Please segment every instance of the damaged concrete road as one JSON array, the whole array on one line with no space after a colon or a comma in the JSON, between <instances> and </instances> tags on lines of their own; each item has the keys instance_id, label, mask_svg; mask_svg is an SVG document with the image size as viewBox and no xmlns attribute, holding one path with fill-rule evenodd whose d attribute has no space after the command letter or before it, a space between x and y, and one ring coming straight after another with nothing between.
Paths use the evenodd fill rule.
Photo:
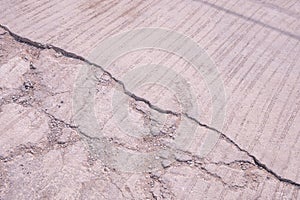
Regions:
<instances>
[{"instance_id":1,"label":"damaged concrete road","mask_svg":"<svg viewBox=\"0 0 300 200\"><path fill-rule=\"evenodd\" d=\"M0 40L0 106L1 137L0 142L0 199L227 199L299 199L300 179L299 111L300 107L299 28L298 2L290 1L286 4L279 0L272 3L252 0L248 1L201 1L97 2L39 2L33 7L29 1L20 1L16 7L10 2L2 1ZM125 48L143 44L148 47L147 40L153 47L131 51ZM134 32L137 27L160 27L158 36L153 29L145 29L141 32ZM195 50L190 39L206 51ZM193 62L200 57L199 70ZM148 40L153 34L156 41Z\"/></svg>"}]
</instances>

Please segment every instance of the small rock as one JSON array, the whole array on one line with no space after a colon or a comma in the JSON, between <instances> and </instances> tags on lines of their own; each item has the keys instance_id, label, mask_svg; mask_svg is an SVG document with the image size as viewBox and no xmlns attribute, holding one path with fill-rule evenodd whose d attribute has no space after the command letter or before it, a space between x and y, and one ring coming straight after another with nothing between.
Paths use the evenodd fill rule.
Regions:
<instances>
[{"instance_id":1,"label":"small rock","mask_svg":"<svg viewBox=\"0 0 300 200\"><path fill-rule=\"evenodd\" d=\"M23 83L23 86L25 90L32 89L33 87L33 85L31 81L27 81Z\"/></svg>"},{"instance_id":2,"label":"small rock","mask_svg":"<svg viewBox=\"0 0 300 200\"><path fill-rule=\"evenodd\" d=\"M170 165L173 163L171 161L167 160L163 160L161 163L163 167L163 168L167 168L171 166Z\"/></svg>"},{"instance_id":3,"label":"small rock","mask_svg":"<svg viewBox=\"0 0 300 200\"><path fill-rule=\"evenodd\" d=\"M162 175L162 172L160 171L154 171L152 172L151 173L151 178L157 179L161 177L160 176Z\"/></svg>"},{"instance_id":4,"label":"small rock","mask_svg":"<svg viewBox=\"0 0 300 200\"><path fill-rule=\"evenodd\" d=\"M182 154L175 154L175 159L180 162L183 162L192 161L192 157L188 155Z\"/></svg>"},{"instance_id":5,"label":"small rock","mask_svg":"<svg viewBox=\"0 0 300 200\"><path fill-rule=\"evenodd\" d=\"M69 142L69 138L71 137L72 133L72 131L71 130L66 128L67 129L63 129L62 131L62 135L59 135L61 136L57 139L57 143L60 144L65 144Z\"/></svg>"},{"instance_id":6,"label":"small rock","mask_svg":"<svg viewBox=\"0 0 300 200\"><path fill-rule=\"evenodd\" d=\"M106 83L111 81L111 77L107 74L105 73L100 77L99 82L102 83Z\"/></svg>"},{"instance_id":7,"label":"small rock","mask_svg":"<svg viewBox=\"0 0 300 200\"><path fill-rule=\"evenodd\" d=\"M14 102L18 100L19 97L17 96L12 96L12 99Z\"/></svg>"},{"instance_id":8,"label":"small rock","mask_svg":"<svg viewBox=\"0 0 300 200\"><path fill-rule=\"evenodd\" d=\"M61 52L56 52L55 55L56 58L62 57L63 56Z\"/></svg>"},{"instance_id":9,"label":"small rock","mask_svg":"<svg viewBox=\"0 0 300 200\"><path fill-rule=\"evenodd\" d=\"M36 69L36 68L33 64L33 62L30 62L30 69Z\"/></svg>"},{"instance_id":10,"label":"small rock","mask_svg":"<svg viewBox=\"0 0 300 200\"><path fill-rule=\"evenodd\" d=\"M22 58L26 61L28 61L29 60L27 56L26 55Z\"/></svg>"}]
</instances>

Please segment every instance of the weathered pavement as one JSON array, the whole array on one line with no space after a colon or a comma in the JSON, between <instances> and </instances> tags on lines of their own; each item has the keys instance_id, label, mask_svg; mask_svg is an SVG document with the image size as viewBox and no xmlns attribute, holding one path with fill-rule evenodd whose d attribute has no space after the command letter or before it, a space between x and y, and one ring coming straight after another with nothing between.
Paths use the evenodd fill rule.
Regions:
<instances>
[{"instance_id":1,"label":"weathered pavement","mask_svg":"<svg viewBox=\"0 0 300 200\"><path fill-rule=\"evenodd\" d=\"M1 100L0 181L0 199L163 199L200 199L204 198L231 199L299 199L300 169L299 142L300 77L299 58L300 20L299 1L275 1L271 3L259 1L200 1L111 1L91 1L87 3L83 1L43 1L35 2L27 1L11 2L1 1L0 23L9 29L1 29L0 51ZM105 38L114 34L141 27L160 27L176 31L190 37L206 50L220 72L226 94L226 113L223 126L216 130L221 136L216 145L206 157L199 157L199 147L209 129L215 129L210 124L213 102L203 80L194 74L192 67L182 59L161 51L139 51L123 56L105 69L101 69L89 59L91 52ZM149 152L170 147L170 141L183 134L174 124L184 121L179 104L167 90L158 86L143 87L130 91L124 76L136 66L151 63L164 64L183 76L191 86L202 111L199 115L185 120L198 125L190 145L173 149L174 157L158 158L159 168L140 173L126 172L113 168L109 160L110 152L104 159L101 153L106 148L97 147L98 143L135 152ZM86 65L95 70L96 76L94 80L97 86L95 114L104 136L105 142L81 132L74 119L73 99L77 77ZM148 137L131 137L112 118L115 114L112 105L113 96L116 91L128 97L128 101L118 105L129 109L131 120ZM156 130L159 123L155 123L157 116L167 116L167 129L157 134Z\"/></svg>"}]
</instances>

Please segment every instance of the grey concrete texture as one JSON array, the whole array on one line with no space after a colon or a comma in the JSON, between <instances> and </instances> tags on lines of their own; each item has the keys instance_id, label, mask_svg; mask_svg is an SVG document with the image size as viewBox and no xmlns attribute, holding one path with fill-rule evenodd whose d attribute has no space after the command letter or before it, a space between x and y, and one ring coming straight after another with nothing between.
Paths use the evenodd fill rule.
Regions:
<instances>
[{"instance_id":1,"label":"grey concrete texture","mask_svg":"<svg viewBox=\"0 0 300 200\"><path fill-rule=\"evenodd\" d=\"M82 1L43 1L20 0L14 1L0 0L0 185L0 199L268 199L299 199L300 181L300 68L299 64L300 50L300 3L296 0L285 1L281 0L266 1L250 0L216 1L212 0L150 1L100 1L96 0Z\"/></svg>"}]
</instances>

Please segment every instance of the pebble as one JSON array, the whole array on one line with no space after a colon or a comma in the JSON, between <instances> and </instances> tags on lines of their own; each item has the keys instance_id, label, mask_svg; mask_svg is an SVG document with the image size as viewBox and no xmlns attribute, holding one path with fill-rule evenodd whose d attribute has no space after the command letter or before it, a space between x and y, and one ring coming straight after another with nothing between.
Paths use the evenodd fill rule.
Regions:
<instances>
[{"instance_id":1,"label":"pebble","mask_svg":"<svg viewBox=\"0 0 300 200\"><path fill-rule=\"evenodd\" d=\"M36 69L36 68L33 64L33 62L30 62L30 69Z\"/></svg>"},{"instance_id":2,"label":"pebble","mask_svg":"<svg viewBox=\"0 0 300 200\"><path fill-rule=\"evenodd\" d=\"M171 166L170 165L173 163L171 161L167 160L163 160L161 163L163 167L163 168L167 168Z\"/></svg>"},{"instance_id":3,"label":"pebble","mask_svg":"<svg viewBox=\"0 0 300 200\"><path fill-rule=\"evenodd\" d=\"M175 154L175 159L180 162L183 162L192 161L192 157L188 155L182 154Z\"/></svg>"}]
</instances>

